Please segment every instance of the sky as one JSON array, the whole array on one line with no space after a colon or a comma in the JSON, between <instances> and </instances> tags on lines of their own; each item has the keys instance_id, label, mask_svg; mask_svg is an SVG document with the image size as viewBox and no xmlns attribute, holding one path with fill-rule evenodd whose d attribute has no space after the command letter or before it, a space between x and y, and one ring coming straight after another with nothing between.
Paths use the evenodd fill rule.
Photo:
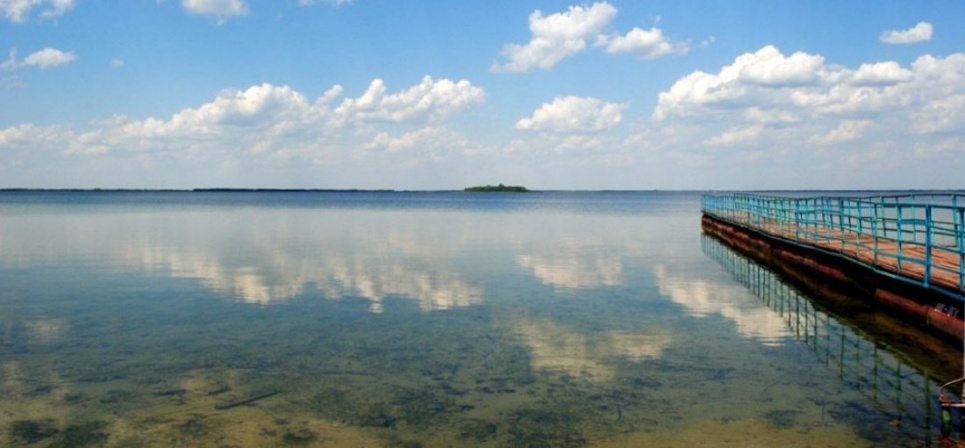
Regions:
<instances>
[{"instance_id":1,"label":"sky","mask_svg":"<svg viewBox=\"0 0 965 448\"><path fill-rule=\"evenodd\" d=\"M965 1L853 1L849 0L528 2L509 0L0 0L0 188L337 188L438 190L501 183L539 189L610 190L691 189L965 189Z\"/></svg>"}]
</instances>

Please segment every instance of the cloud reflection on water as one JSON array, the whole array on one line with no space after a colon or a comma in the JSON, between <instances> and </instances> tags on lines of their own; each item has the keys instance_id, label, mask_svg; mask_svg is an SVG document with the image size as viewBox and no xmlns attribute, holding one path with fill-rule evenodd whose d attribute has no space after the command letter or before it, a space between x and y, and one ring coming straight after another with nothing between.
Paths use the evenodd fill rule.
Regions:
<instances>
[{"instance_id":1,"label":"cloud reflection on water","mask_svg":"<svg viewBox=\"0 0 965 448\"><path fill-rule=\"evenodd\" d=\"M624 283L622 264L620 257L614 254L601 253L585 248L571 251L561 250L557 254L541 255L517 255L516 264L522 268L530 270L534 276L546 284L574 289L589 288L604 286L618 286Z\"/></svg>"},{"instance_id":2,"label":"cloud reflection on water","mask_svg":"<svg viewBox=\"0 0 965 448\"><path fill-rule=\"evenodd\" d=\"M252 218L257 222L241 227L246 237L227 240L218 236L218 227L204 230L204 244L197 244L198 237L186 240L166 232L153 238L149 255L141 257L143 264L153 270L169 268L172 276L198 279L221 296L239 299L249 303L268 304L285 302L314 288L324 293L327 298L335 300L351 297L360 297L370 301L371 312L382 312L385 298L396 297L416 300L424 312L468 306L482 302L482 288L465 282L450 266L447 259L451 254L436 245L449 244L431 231L420 231L417 223L402 224L403 230L375 222L381 217L363 214L345 221L321 212L313 214L304 212ZM368 223L356 227L359 220Z\"/></svg>"},{"instance_id":3,"label":"cloud reflection on water","mask_svg":"<svg viewBox=\"0 0 965 448\"><path fill-rule=\"evenodd\" d=\"M63 318L43 318L25 321L25 325L31 339L35 342L44 345L50 345L61 341L69 330L69 324L67 320Z\"/></svg>"},{"instance_id":4,"label":"cloud reflection on water","mask_svg":"<svg viewBox=\"0 0 965 448\"><path fill-rule=\"evenodd\" d=\"M766 345L781 345L790 335L787 326L780 316L756 300L752 300L753 296L741 285L726 281L714 282L707 277L697 278L687 275L677 274L665 264L657 264L653 270L660 292L685 309L691 316L702 317L718 314L735 323L738 331L742 336L760 341Z\"/></svg>"},{"instance_id":5,"label":"cloud reflection on water","mask_svg":"<svg viewBox=\"0 0 965 448\"><path fill-rule=\"evenodd\" d=\"M635 331L610 331L599 333L585 333L574 330L558 322L548 319L534 319L523 317L515 321L515 331L530 351L531 359L530 363L533 370L564 373L571 376L597 382L604 382L612 379L616 371L617 363L621 358L634 362L641 362L646 360L659 358L672 339L670 334L663 330Z\"/></svg>"},{"instance_id":6,"label":"cloud reflection on water","mask_svg":"<svg viewBox=\"0 0 965 448\"><path fill-rule=\"evenodd\" d=\"M279 304L316 290L333 300L358 297L371 301L371 311L381 312L385 298L394 297L415 300L423 311L442 310L482 303L482 286L465 281L450 263L464 244L462 233L439 230L446 225L457 227L466 218L455 213L446 217L456 223L434 224L437 216L427 214L320 209L227 208L223 209L158 210L68 214L52 213L4 220L0 235L6 242L3 264L8 268L21 269L36 265L83 266L122 273L141 268L155 275L194 279L221 297L256 304Z\"/></svg>"}]
</instances>

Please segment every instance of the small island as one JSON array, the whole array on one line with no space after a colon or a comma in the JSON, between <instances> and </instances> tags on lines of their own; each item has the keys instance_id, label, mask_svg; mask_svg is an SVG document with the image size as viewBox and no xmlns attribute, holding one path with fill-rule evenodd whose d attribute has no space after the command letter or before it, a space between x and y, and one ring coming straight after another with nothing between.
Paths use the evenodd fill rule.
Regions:
<instances>
[{"instance_id":1,"label":"small island","mask_svg":"<svg viewBox=\"0 0 965 448\"><path fill-rule=\"evenodd\" d=\"M464 188L464 192L501 192L524 193L531 191L522 186L512 186L499 184L496 186L489 185L481 186L475 186Z\"/></svg>"}]
</instances>

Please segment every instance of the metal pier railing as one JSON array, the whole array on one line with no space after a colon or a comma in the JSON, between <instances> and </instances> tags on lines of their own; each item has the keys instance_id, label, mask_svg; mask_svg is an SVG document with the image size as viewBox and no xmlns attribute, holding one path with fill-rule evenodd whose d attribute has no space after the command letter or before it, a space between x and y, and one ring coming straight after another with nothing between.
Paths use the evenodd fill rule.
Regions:
<instances>
[{"instance_id":1,"label":"metal pier railing","mask_svg":"<svg viewBox=\"0 0 965 448\"><path fill-rule=\"evenodd\" d=\"M882 274L934 290L962 301L965 297L965 194L940 193L858 197L818 196L814 197L786 197L737 193L718 195L703 195L702 210L704 214L798 244L842 255L867 266Z\"/></svg>"}]
</instances>

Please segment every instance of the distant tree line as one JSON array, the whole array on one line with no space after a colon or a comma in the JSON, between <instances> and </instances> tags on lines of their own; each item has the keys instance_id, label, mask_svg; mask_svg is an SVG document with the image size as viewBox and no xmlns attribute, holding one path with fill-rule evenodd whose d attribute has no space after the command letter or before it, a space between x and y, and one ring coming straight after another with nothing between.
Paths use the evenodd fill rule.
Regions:
<instances>
[{"instance_id":1,"label":"distant tree line","mask_svg":"<svg viewBox=\"0 0 965 448\"><path fill-rule=\"evenodd\" d=\"M495 186L491 185L479 186L475 186L464 188L464 192L515 192L520 193L527 192L531 191L522 186L512 186L500 184Z\"/></svg>"}]
</instances>

